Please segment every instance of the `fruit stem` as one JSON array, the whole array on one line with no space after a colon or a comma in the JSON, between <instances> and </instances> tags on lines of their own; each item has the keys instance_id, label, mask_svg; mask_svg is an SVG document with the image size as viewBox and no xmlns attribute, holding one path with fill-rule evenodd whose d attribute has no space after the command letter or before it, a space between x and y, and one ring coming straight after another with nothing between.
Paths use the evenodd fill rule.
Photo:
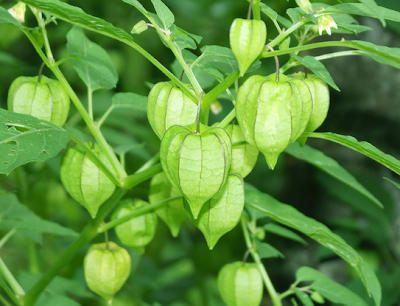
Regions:
<instances>
[{"instance_id":1,"label":"fruit stem","mask_svg":"<svg viewBox=\"0 0 400 306\"><path fill-rule=\"evenodd\" d=\"M245 266L245 264L247 261L248 257L250 253L250 249L248 249L245 253L242 260L243 262L243 266Z\"/></svg>"},{"instance_id":2,"label":"fruit stem","mask_svg":"<svg viewBox=\"0 0 400 306\"><path fill-rule=\"evenodd\" d=\"M225 128L236 116L236 112L235 107L217 126L218 127Z\"/></svg>"},{"instance_id":3,"label":"fruit stem","mask_svg":"<svg viewBox=\"0 0 400 306\"><path fill-rule=\"evenodd\" d=\"M106 231L108 230L104 231L106 246L106 248L109 252L110 251L109 242L108 231Z\"/></svg>"},{"instance_id":4,"label":"fruit stem","mask_svg":"<svg viewBox=\"0 0 400 306\"><path fill-rule=\"evenodd\" d=\"M45 61L44 63L43 61L39 69L38 75L38 79L37 83L40 84L40 83L42 76L43 69L45 65Z\"/></svg>"},{"instance_id":5,"label":"fruit stem","mask_svg":"<svg viewBox=\"0 0 400 306\"><path fill-rule=\"evenodd\" d=\"M276 82L279 82L279 78L280 68L279 60L277 56L274 56L276 67ZM275 51L271 46L267 45L265 46L273 52Z\"/></svg>"},{"instance_id":6,"label":"fruit stem","mask_svg":"<svg viewBox=\"0 0 400 306\"><path fill-rule=\"evenodd\" d=\"M249 6L248 10L247 19L249 20L251 19L251 15L253 3L253 0L251 0Z\"/></svg>"},{"instance_id":7,"label":"fruit stem","mask_svg":"<svg viewBox=\"0 0 400 306\"><path fill-rule=\"evenodd\" d=\"M261 274L266 288L270 296L274 306L282 306L282 303L279 295L276 291L263 264L259 255L255 250L247 227L247 222L243 216L242 217L240 224L241 222L241 225L246 245L256 264Z\"/></svg>"},{"instance_id":8,"label":"fruit stem","mask_svg":"<svg viewBox=\"0 0 400 306\"><path fill-rule=\"evenodd\" d=\"M200 95L197 108L197 115L196 120L197 124L196 131L195 130L194 134L200 134L200 116L202 104L202 98L204 94L204 92L203 90L200 94Z\"/></svg>"},{"instance_id":9,"label":"fruit stem","mask_svg":"<svg viewBox=\"0 0 400 306\"><path fill-rule=\"evenodd\" d=\"M12 298L15 298L18 302L21 296L22 298L25 294L24 290L22 288L9 270L6 265L0 257L0 278L3 283L2 286L5 290L9 289L11 291L6 293ZM3 280L3 278L6 280L10 287L10 289L7 285ZM15 303L19 305L21 304L19 303Z\"/></svg>"}]
</instances>

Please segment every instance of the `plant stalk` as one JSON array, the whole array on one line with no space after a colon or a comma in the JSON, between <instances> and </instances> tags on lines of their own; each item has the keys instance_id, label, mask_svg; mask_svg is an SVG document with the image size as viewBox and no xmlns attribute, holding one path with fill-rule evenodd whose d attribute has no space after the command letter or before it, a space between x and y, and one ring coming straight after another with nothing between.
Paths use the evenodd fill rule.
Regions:
<instances>
[{"instance_id":1,"label":"plant stalk","mask_svg":"<svg viewBox=\"0 0 400 306\"><path fill-rule=\"evenodd\" d=\"M242 216L241 224L243 232L246 245L256 264L260 272L266 288L270 296L274 306L282 306L282 303L279 295L276 291L263 264L259 255L255 250L248 230L247 227L247 222Z\"/></svg>"}]
</instances>

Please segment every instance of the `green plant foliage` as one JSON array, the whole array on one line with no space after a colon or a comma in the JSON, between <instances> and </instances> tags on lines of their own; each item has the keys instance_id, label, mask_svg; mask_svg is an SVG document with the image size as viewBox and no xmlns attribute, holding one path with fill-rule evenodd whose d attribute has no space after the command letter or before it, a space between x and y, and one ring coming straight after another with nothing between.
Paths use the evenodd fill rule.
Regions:
<instances>
[{"instance_id":1,"label":"green plant foliage","mask_svg":"<svg viewBox=\"0 0 400 306\"><path fill-rule=\"evenodd\" d=\"M69 141L69 134L65 130L58 126L47 121L40 120L29 115L15 113L0 109L0 154L2 157L0 164L0 173L7 175L18 166L34 161L44 161L55 156L66 146Z\"/></svg>"}]
</instances>

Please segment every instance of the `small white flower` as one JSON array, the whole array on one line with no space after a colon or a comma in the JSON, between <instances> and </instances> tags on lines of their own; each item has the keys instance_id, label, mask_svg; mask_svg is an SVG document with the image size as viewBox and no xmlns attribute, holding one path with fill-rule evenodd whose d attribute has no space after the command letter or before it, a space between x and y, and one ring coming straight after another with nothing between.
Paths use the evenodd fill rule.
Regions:
<instances>
[{"instance_id":1,"label":"small white flower","mask_svg":"<svg viewBox=\"0 0 400 306\"><path fill-rule=\"evenodd\" d=\"M323 15L318 17L318 25L319 33L321 36L324 30L330 35L331 35L331 28L335 28L338 29L338 27L336 23L332 17L330 16L332 15Z\"/></svg>"},{"instance_id":2,"label":"small white flower","mask_svg":"<svg viewBox=\"0 0 400 306\"><path fill-rule=\"evenodd\" d=\"M22 23L26 20L25 19L26 3L18 2L17 4L8 10L8 11L18 22Z\"/></svg>"},{"instance_id":3,"label":"small white flower","mask_svg":"<svg viewBox=\"0 0 400 306\"><path fill-rule=\"evenodd\" d=\"M312 6L309 0L296 0L297 5L306 13L308 14L312 12L313 11Z\"/></svg>"}]
</instances>

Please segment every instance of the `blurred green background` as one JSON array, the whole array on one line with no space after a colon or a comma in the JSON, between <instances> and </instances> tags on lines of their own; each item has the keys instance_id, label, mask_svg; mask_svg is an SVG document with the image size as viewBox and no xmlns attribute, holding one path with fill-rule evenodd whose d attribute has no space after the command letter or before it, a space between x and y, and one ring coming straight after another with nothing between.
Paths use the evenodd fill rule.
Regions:
<instances>
[{"instance_id":1,"label":"blurred green background","mask_svg":"<svg viewBox=\"0 0 400 306\"><path fill-rule=\"evenodd\" d=\"M261 154L255 168L246 181L283 202L292 205L305 214L326 224L366 257L375 268L383 288L383 306L400 306L400 270L400 191L381 178L387 177L395 181L400 180L386 168L348 149L320 140L313 140L308 143L335 159L347 169L385 205L385 210L379 210L372 203L310 165L283 154L275 170L270 172ZM116 298L113 305L223 306L216 288L216 275L224 264L241 259L246 249L239 226L222 238L213 251L209 251L200 232L188 220L184 225L178 238L173 240L166 226L160 220L156 237L142 257L131 249L133 271L126 285ZM329 60L324 63L342 92L331 91L331 105L327 120L319 130L354 136L358 139L368 141L387 153L400 159L400 70L377 63L369 58L353 57ZM41 217L57 222L78 232L90 218L85 210L67 195L58 178L61 155L44 163L31 164L18 168L9 177L0 175L0 190L16 192L20 200ZM285 291L294 280L294 272L303 265L315 267L368 299L360 281L345 263L312 241L305 247L288 240L267 234L267 241L283 253L286 258L264 260L265 264L278 291ZM214 44L229 47L229 28L233 19L246 16L248 4L243 0L164 0L173 12L178 26L204 38L200 46ZM119 82L114 91L99 91L95 93L95 116L99 119L111 104L111 98L114 92L132 92L147 95L153 83L167 80L161 73L134 50L109 38L86 31L87 36L107 50L119 72ZM47 235L42 237L19 232L1 251L1 256L27 287L37 273L43 272L71 241ZM145 113L115 110L101 129L113 147L128 142L138 144L137 150L127 153L127 173L133 173L158 151L159 141L149 126ZM30 43L18 29L8 25L0 25L0 106L6 109L7 91L12 81L19 76L37 76L41 62ZM143 18L134 8L120 1L71 0L67 3L81 7L88 14L100 17L129 32L135 23ZM85 289L82 266L86 248L63 271L61 276L74 281L57 280L46 293L50 295L61 288L82 305L106 305ZM386 29L375 19L356 17L359 22L375 29L358 35L333 35L329 39L364 40L391 47L400 47L400 25L389 22ZM151 29L133 39L169 68L175 59L171 53ZM59 20L58 25L49 24L48 33L56 60L67 56L66 35L72 26ZM68 60L60 67L80 97L85 101L86 90ZM264 1L283 16L287 8L295 6L295 0L285 1ZM145 182L133 189L127 196L147 199L149 182ZM72 107L67 125L85 128L76 110ZM274 71L274 60L265 60L257 73L266 75ZM217 116L211 115L212 123L221 120L231 108L230 103L222 99L223 112ZM400 11L400 2L396 0L377 0L378 4ZM271 22L263 18L267 23L269 39L273 39L277 33ZM26 23L34 27L34 17L28 11ZM0 4L7 9L16 2L0 0ZM262 305L272 305L266 294ZM151 2L142 0L143 5L150 10ZM122 245L111 230L111 239ZM315 50L312 55L321 54L327 50ZM45 67L44 75L53 77ZM105 239L100 235L95 242L100 242ZM338 2L329 0L323 2L333 4ZM176 69L175 73L179 76L182 70Z\"/></svg>"}]
</instances>

